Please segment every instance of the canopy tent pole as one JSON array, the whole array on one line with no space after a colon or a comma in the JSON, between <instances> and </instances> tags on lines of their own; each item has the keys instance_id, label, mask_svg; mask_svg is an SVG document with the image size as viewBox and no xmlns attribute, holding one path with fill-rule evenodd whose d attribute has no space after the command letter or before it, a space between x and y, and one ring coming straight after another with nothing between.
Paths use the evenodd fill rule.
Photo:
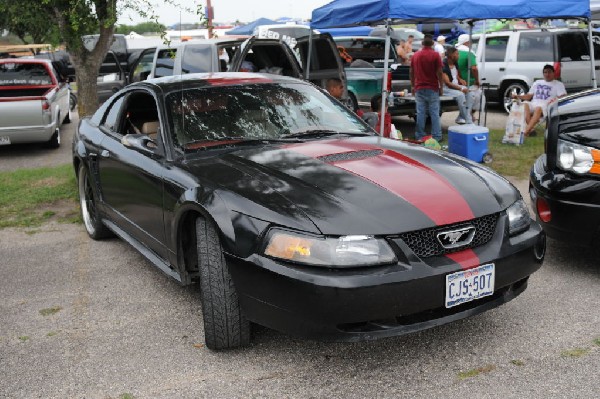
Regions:
<instances>
[{"instance_id":1,"label":"canopy tent pole","mask_svg":"<svg viewBox=\"0 0 600 399\"><path fill-rule=\"evenodd\" d=\"M384 133L385 107L388 100L388 93L387 89L388 83L389 53L390 51L391 21L392 20L388 19L386 21L386 37L384 51L383 83L381 100L381 107L380 122L379 133L382 137Z\"/></svg>"},{"instance_id":2,"label":"canopy tent pole","mask_svg":"<svg viewBox=\"0 0 600 399\"><path fill-rule=\"evenodd\" d=\"M313 30L311 26L309 34L309 40L308 53L306 70L304 71L305 79L305 80L309 80L310 74L310 70L312 54L313 40Z\"/></svg>"},{"instance_id":3,"label":"canopy tent pole","mask_svg":"<svg viewBox=\"0 0 600 399\"><path fill-rule=\"evenodd\" d=\"M588 38L590 50L591 72L591 80L592 86L595 90L597 88L597 84L595 70L595 56L593 39L591 19L587 19L588 31Z\"/></svg>"}]
</instances>

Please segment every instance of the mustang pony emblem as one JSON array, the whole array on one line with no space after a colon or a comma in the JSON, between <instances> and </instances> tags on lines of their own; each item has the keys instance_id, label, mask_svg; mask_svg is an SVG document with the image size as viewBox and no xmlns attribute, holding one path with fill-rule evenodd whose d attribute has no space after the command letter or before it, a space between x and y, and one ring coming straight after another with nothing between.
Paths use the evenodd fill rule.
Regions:
<instances>
[{"instance_id":1,"label":"mustang pony emblem","mask_svg":"<svg viewBox=\"0 0 600 399\"><path fill-rule=\"evenodd\" d=\"M474 227L470 226L465 228L444 232L437 233L437 238L441 245L446 249L450 249L470 244L474 236L476 231Z\"/></svg>"}]
</instances>

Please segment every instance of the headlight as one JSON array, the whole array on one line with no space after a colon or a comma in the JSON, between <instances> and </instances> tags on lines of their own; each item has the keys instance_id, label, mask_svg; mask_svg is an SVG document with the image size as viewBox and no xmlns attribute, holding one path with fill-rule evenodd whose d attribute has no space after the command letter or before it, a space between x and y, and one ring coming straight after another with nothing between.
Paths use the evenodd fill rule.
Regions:
<instances>
[{"instance_id":1,"label":"headlight","mask_svg":"<svg viewBox=\"0 0 600 399\"><path fill-rule=\"evenodd\" d=\"M589 147L562 140L559 140L557 158L559 167L564 170L580 174L591 173L600 173L600 151Z\"/></svg>"},{"instance_id":2,"label":"headlight","mask_svg":"<svg viewBox=\"0 0 600 399\"><path fill-rule=\"evenodd\" d=\"M506 210L508 216L509 222L509 235L514 235L528 229L531 221L530 215L527 207L523 200L518 200Z\"/></svg>"},{"instance_id":3,"label":"headlight","mask_svg":"<svg viewBox=\"0 0 600 399\"><path fill-rule=\"evenodd\" d=\"M264 251L266 256L304 264L337 268L344 268L362 266L369 266L393 263L397 261L394 253L385 240L364 235L356 236L329 237L311 236L293 232L273 229L268 236L268 242Z\"/></svg>"}]
</instances>

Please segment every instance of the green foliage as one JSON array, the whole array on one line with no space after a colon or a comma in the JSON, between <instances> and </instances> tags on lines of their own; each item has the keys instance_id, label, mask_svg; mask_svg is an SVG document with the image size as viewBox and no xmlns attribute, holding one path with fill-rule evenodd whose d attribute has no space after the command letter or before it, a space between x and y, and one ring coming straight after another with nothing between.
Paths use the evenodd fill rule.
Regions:
<instances>
[{"instance_id":1,"label":"green foliage","mask_svg":"<svg viewBox=\"0 0 600 399\"><path fill-rule=\"evenodd\" d=\"M39 312L42 316L48 316L53 315L59 312L59 311L63 309L59 306L54 306L50 308L41 309Z\"/></svg>"},{"instance_id":2,"label":"green foliage","mask_svg":"<svg viewBox=\"0 0 600 399\"><path fill-rule=\"evenodd\" d=\"M70 221L77 212L77 190L75 177L71 164L51 168L25 169L12 172L0 172L0 228L11 227L20 227L38 226L56 213L57 202L63 201L67 208L65 215Z\"/></svg>"},{"instance_id":3,"label":"green foliage","mask_svg":"<svg viewBox=\"0 0 600 399\"><path fill-rule=\"evenodd\" d=\"M25 3L21 0L2 0L0 3L0 30L6 29L17 37L25 44L33 44L50 43L56 45L59 43L59 32L57 27L50 18L47 17L47 10L43 1L33 1Z\"/></svg>"},{"instance_id":4,"label":"green foliage","mask_svg":"<svg viewBox=\"0 0 600 399\"><path fill-rule=\"evenodd\" d=\"M122 34L128 34L133 31L139 34L150 33L158 33L166 30L166 26L162 24L153 21L149 21L134 25L130 25L122 24L116 28L115 33Z\"/></svg>"}]
</instances>

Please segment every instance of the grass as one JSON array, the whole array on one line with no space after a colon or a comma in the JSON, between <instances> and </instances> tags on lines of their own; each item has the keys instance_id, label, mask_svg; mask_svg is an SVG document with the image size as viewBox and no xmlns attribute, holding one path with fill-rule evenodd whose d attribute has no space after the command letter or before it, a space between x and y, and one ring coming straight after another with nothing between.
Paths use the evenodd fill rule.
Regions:
<instances>
[{"instance_id":1,"label":"grass","mask_svg":"<svg viewBox=\"0 0 600 399\"><path fill-rule=\"evenodd\" d=\"M491 129L488 144L488 151L493 155L493 162L487 165L502 175L508 177L514 177L523 180L528 180L530 170L535 161L544 151L544 140L543 133L539 132L536 137L526 137L522 145L502 144L503 130L495 129Z\"/></svg>"},{"instance_id":2,"label":"grass","mask_svg":"<svg viewBox=\"0 0 600 399\"><path fill-rule=\"evenodd\" d=\"M594 345L599 346L600 346L600 338L597 338L593 340Z\"/></svg>"},{"instance_id":3,"label":"grass","mask_svg":"<svg viewBox=\"0 0 600 399\"><path fill-rule=\"evenodd\" d=\"M29 340L31 338L28 336L19 336L18 338L21 342L25 342Z\"/></svg>"},{"instance_id":4,"label":"grass","mask_svg":"<svg viewBox=\"0 0 600 399\"><path fill-rule=\"evenodd\" d=\"M475 377L481 374L489 373L489 372L493 371L496 367L493 365L487 365L485 366L459 373L458 376L461 379L465 379Z\"/></svg>"},{"instance_id":5,"label":"grass","mask_svg":"<svg viewBox=\"0 0 600 399\"><path fill-rule=\"evenodd\" d=\"M580 357L586 355L589 351L589 349L581 348L574 348L576 349L566 350L561 353L562 358L563 357Z\"/></svg>"},{"instance_id":6,"label":"grass","mask_svg":"<svg viewBox=\"0 0 600 399\"><path fill-rule=\"evenodd\" d=\"M55 307L47 308L43 309L38 312L43 316L48 316L53 315L59 312L59 311L63 309L59 306L53 306Z\"/></svg>"},{"instance_id":7,"label":"grass","mask_svg":"<svg viewBox=\"0 0 600 399\"><path fill-rule=\"evenodd\" d=\"M79 220L78 212L77 191L75 176L71 165L67 164L54 167L31 169L24 169L8 172L0 172L0 228L13 227L36 227L50 220L56 220L60 222L75 222Z\"/></svg>"},{"instance_id":8,"label":"grass","mask_svg":"<svg viewBox=\"0 0 600 399\"><path fill-rule=\"evenodd\" d=\"M517 359L513 359L515 360L511 360L511 364L518 366L523 366L526 364L522 361Z\"/></svg>"}]
</instances>

